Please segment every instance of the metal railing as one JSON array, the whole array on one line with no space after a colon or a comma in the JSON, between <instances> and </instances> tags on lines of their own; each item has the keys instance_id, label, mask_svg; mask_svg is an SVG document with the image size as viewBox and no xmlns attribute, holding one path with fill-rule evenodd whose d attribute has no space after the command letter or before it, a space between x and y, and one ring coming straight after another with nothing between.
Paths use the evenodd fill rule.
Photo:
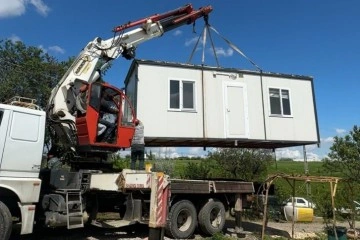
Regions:
<instances>
[{"instance_id":1,"label":"metal railing","mask_svg":"<svg viewBox=\"0 0 360 240\"><path fill-rule=\"evenodd\" d=\"M36 103L36 100L34 99L23 97L17 96L15 96L9 99L10 100L5 101L6 104L18 106L32 109L41 110L40 105L39 107Z\"/></svg>"}]
</instances>

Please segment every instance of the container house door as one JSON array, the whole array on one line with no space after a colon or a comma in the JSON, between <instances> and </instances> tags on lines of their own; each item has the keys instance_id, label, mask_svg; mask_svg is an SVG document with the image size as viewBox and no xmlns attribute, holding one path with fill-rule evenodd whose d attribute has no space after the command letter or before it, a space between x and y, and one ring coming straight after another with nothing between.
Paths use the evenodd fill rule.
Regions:
<instances>
[{"instance_id":1,"label":"container house door","mask_svg":"<svg viewBox=\"0 0 360 240\"><path fill-rule=\"evenodd\" d=\"M248 138L249 134L248 123L248 112L247 101L246 86L241 83L224 83L224 95L225 99L224 103L225 113L225 132L227 138Z\"/></svg>"}]
</instances>

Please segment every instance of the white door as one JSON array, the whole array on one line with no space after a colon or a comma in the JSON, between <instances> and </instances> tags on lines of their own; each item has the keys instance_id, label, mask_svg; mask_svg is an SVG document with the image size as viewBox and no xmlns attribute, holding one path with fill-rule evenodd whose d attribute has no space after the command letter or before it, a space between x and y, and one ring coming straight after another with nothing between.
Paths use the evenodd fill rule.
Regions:
<instances>
[{"instance_id":1,"label":"white door","mask_svg":"<svg viewBox=\"0 0 360 240\"><path fill-rule=\"evenodd\" d=\"M248 123L248 114L247 101L246 86L241 83L225 83L224 87L225 105L225 130L227 138L248 138L249 134Z\"/></svg>"}]
</instances>

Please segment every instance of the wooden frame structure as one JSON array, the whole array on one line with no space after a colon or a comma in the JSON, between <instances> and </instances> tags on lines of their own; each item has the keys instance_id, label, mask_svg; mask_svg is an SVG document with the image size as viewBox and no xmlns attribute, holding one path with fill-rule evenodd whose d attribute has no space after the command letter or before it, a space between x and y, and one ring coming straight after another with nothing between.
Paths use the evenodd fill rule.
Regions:
<instances>
[{"instance_id":1,"label":"wooden frame structure","mask_svg":"<svg viewBox=\"0 0 360 240\"><path fill-rule=\"evenodd\" d=\"M313 182L328 183L330 184L331 200L333 216L333 229L335 234L335 238L338 239L336 231L335 203L334 198L336 194L337 184L341 178L337 177L325 176L309 176L295 175L291 175L280 173L281 174L270 175L265 182L265 189L266 193L265 197L264 210L261 239L263 240L265 235L265 231L267 215L268 195L270 187L273 182L279 178L282 178L286 180L292 188L293 192L292 205L294 210L295 182L298 181L304 181L307 183ZM293 209L292 226L292 239L294 239L294 224L295 222L294 211Z\"/></svg>"}]
</instances>

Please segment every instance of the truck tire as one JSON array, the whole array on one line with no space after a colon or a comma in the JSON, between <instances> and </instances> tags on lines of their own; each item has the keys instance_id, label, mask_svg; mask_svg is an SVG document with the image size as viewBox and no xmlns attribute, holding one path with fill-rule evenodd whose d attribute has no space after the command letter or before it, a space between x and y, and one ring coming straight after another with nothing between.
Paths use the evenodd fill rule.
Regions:
<instances>
[{"instance_id":1,"label":"truck tire","mask_svg":"<svg viewBox=\"0 0 360 240\"><path fill-rule=\"evenodd\" d=\"M196 228L197 224L197 214L196 209L192 202L185 200L181 200L173 205L170 210L166 227L166 234L170 237L177 239L186 239L192 236Z\"/></svg>"},{"instance_id":2,"label":"truck tire","mask_svg":"<svg viewBox=\"0 0 360 240\"><path fill-rule=\"evenodd\" d=\"M0 239L3 240L8 240L10 237L12 229L12 216L9 210L6 205L2 202L0 200Z\"/></svg>"},{"instance_id":3,"label":"truck tire","mask_svg":"<svg viewBox=\"0 0 360 240\"><path fill-rule=\"evenodd\" d=\"M216 199L210 199L201 209L199 212L198 217L199 225L202 232L207 235L212 235L216 233L221 232L225 224L225 219L226 217L225 212L225 208L222 202Z\"/></svg>"}]
</instances>

